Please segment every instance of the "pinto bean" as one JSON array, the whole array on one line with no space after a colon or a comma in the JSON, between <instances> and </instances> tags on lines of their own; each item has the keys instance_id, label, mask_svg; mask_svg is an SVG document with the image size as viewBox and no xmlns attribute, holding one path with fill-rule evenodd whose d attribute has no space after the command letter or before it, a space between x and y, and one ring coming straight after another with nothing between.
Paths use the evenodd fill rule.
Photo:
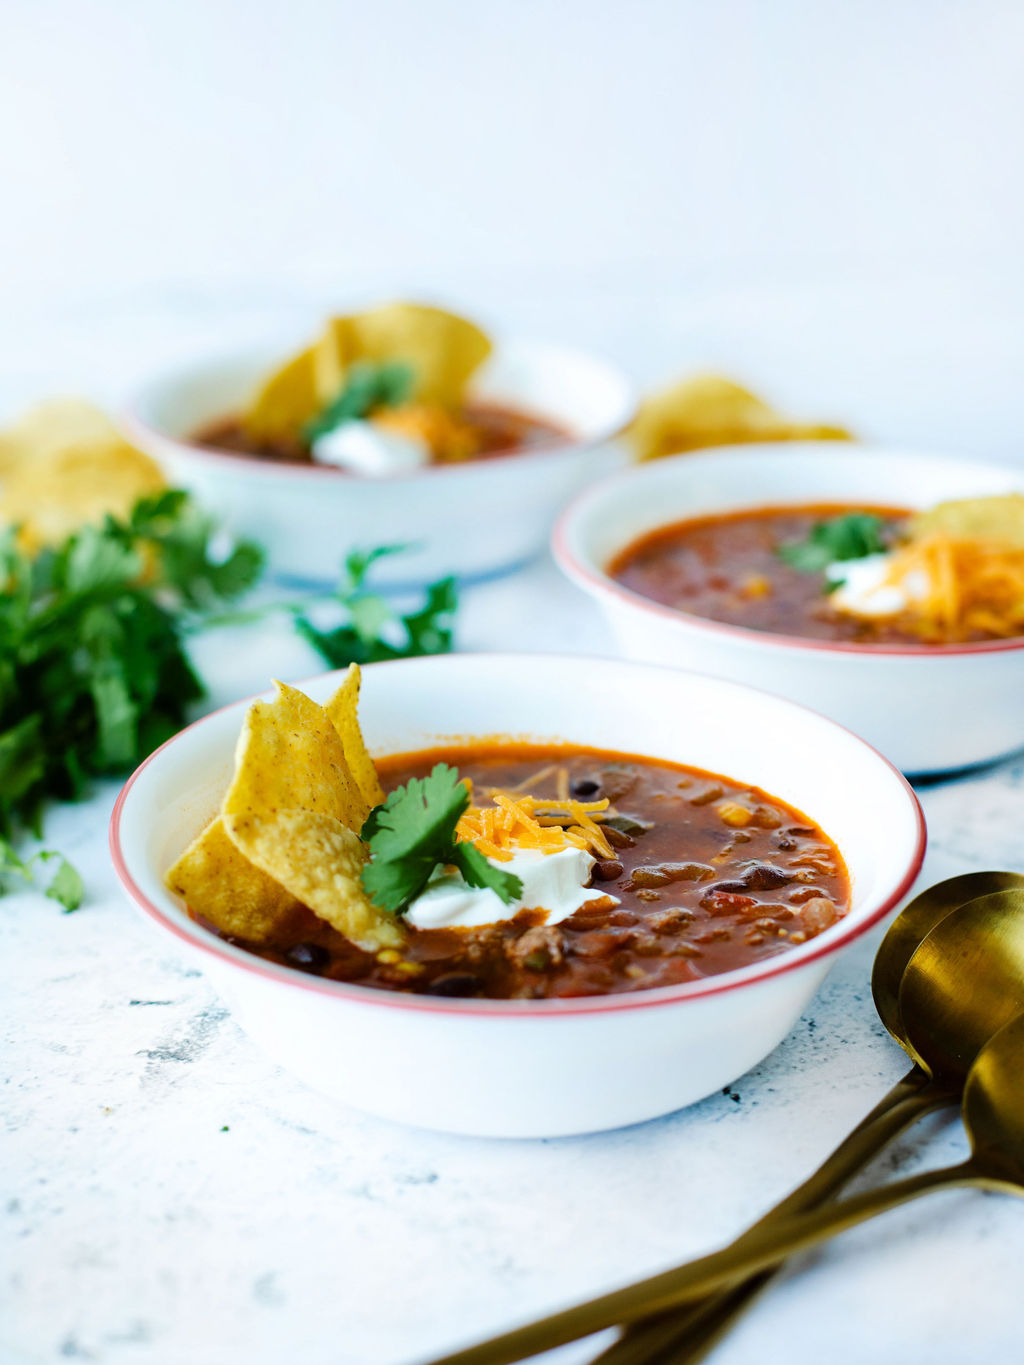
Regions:
<instances>
[{"instance_id":1,"label":"pinto bean","mask_svg":"<svg viewBox=\"0 0 1024 1365\"><path fill-rule=\"evenodd\" d=\"M704 881L714 876L714 868L706 864L692 863L663 863L635 868L632 873L629 888L665 886L678 881Z\"/></svg>"},{"instance_id":2,"label":"pinto bean","mask_svg":"<svg viewBox=\"0 0 1024 1365\"><path fill-rule=\"evenodd\" d=\"M823 896L818 896L806 902L800 909L800 918L807 931L812 935L818 934L835 922L838 917L836 906L831 900Z\"/></svg>"}]
</instances>

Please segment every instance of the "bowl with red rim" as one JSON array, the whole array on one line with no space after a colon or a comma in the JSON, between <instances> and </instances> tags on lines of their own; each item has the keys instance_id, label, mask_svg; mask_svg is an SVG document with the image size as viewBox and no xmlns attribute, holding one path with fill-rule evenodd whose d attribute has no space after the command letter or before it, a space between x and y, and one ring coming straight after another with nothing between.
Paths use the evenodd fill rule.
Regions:
<instances>
[{"instance_id":1,"label":"bowl with red rim","mask_svg":"<svg viewBox=\"0 0 1024 1365\"><path fill-rule=\"evenodd\" d=\"M919 776L950 772L995 760L1024 747L1024 637L944 645L834 643L725 624L663 605L623 586L608 569L621 552L644 535L689 519L762 508L805 507L819 504L927 508L945 500L1024 492L1024 473L1012 468L952 458L832 442L751 445L667 458L614 474L581 493L562 514L553 534L553 551L560 569L599 606L626 657L712 672L724 678L750 682L821 711L863 736L908 774Z\"/></svg>"},{"instance_id":2,"label":"bowl with red rim","mask_svg":"<svg viewBox=\"0 0 1024 1365\"><path fill-rule=\"evenodd\" d=\"M624 462L625 454L613 441L632 419L636 404L632 383L614 364L577 349L527 340L500 340L470 386L469 398L543 418L565 432L550 444L383 477L360 477L326 465L287 463L222 451L202 445L195 436L212 422L241 413L262 380L280 361L281 350L247 352L183 366L154 378L137 393L122 419L127 435L160 464L173 484L192 490L232 534L254 538L266 547L270 569L281 579L314 584L334 584L348 549L401 544L408 549L375 565L375 581L388 587L416 586L451 573L467 581L507 571L543 550L555 515L580 484Z\"/></svg>"},{"instance_id":3,"label":"bowl with red rim","mask_svg":"<svg viewBox=\"0 0 1024 1365\"><path fill-rule=\"evenodd\" d=\"M792 1028L839 953L897 905L920 870L926 836L919 804L900 773L866 744L826 718L766 693L692 673L609 659L498 654L445 656L368 666L364 673L360 717L374 754L405 753L496 734L645 755L721 773L760 788L812 818L839 847L851 879L851 905L845 916L816 937L750 966L659 989L558 999L466 999L396 993L312 976L261 958L203 928L163 883L167 868L217 809L232 770L234 748L248 701L240 701L191 725L153 754L128 781L117 802L109 829L113 863L128 897L207 972L248 1033L273 1059L309 1084L351 1105L403 1122L449 1131L501 1137L551 1136L603 1130L663 1115L712 1093L761 1060ZM300 685L316 700L326 700L341 677L330 673Z\"/></svg>"}]
</instances>

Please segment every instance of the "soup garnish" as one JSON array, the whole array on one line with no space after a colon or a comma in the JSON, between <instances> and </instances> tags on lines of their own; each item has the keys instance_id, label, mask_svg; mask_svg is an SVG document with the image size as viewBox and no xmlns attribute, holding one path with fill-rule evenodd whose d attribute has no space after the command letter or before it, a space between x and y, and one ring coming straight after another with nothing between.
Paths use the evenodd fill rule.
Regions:
<instances>
[{"instance_id":1,"label":"soup garnish","mask_svg":"<svg viewBox=\"0 0 1024 1365\"><path fill-rule=\"evenodd\" d=\"M499 998L538 998L612 993L672 985L753 963L814 937L846 913L850 884L839 852L812 820L756 788L664 760L565 745L533 745L495 740L371 761L357 722L359 671L353 666L338 692L323 707L280 683L275 700L251 705L238 745L235 773L217 816L166 875L196 921L265 958L326 977L390 991Z\"/></svg>"},{"instance_id":2,"label":"soup garnish","mask_svg":"<svg viewBox=\"0 0 1024 1365\"><path fill-rule=\"evenodd\" d=\"M407 473L429 464L456 463L567 440L568 434L547 418L470 398L467 385L492 350L488 337L469 320L423 305L396 303L355 315L331 318L314 343L267 375L246 410L210 421L195 433L195 442L227 452L289 463L313 463L372 478Z\"/></svg>"},{"instance_id":3,"label":"soup garnish","mask_svg":"<svg viewBox=\"0 0 1024 1365\"><path fill-rule=\"evenodd\" d=\"M912 513L900 508L827 505L771 507L696 518L658 529L627 546L609 565L609 574L625 586L664 605L717 621L761 631L815 639L867 644L937 645L1010 638L1024 634L1024 495L1013 494L943 503L928 511Z\"/></svg>"}]
</instances>

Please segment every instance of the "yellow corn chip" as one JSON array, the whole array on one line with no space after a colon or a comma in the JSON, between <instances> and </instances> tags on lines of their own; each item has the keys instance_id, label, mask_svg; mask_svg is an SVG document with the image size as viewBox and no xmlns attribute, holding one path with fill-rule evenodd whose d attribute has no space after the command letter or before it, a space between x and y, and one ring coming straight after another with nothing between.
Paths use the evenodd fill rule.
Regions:
<instances>
[{"instance_id":1,"label":"yellow corn chip","mask_svg":"<svg viewBox=\"0 0 1024 1365\"><path fill-rule=\"evenodd\" d=\"M67 397L42 402L29 409L0 434L0 465L6 468L25 459L45 458L62 449L103 446L124 443L120 431L101 409L84 399Z\"/></svg>"},{"instance_id":2,"label":"yellow corn chip","mask_svg":"<svg viewBox=\"0 0 1024 1365\"><path fill-rule=\"evenodd\" d=\"M236 771L221 808L224 815L269 815L281 809L298 809L332 816L354 831L360 830L370 810L348 768L342 740L322 707L298 690L276 681L277 695L272 702L256 701L248 709L236 751Z\"/></svg>"},{"instance_id":3,"label":"yellow corn chip","mask_svg":"<svg viewBox=\"0 0 1024 1365\"><path fill-rule=\"evenodd\" d=\"M376 362L397 361L408 364L413 372L412 399L454 407L462 400L468 379L491 352L491 343L485 334L468 320L437 308L407 303L394 303L354 316L351 321L354 344L352 358Z\"/></svg>"},{"instance_id":4,"label":"yellow corn chip","mask_svg":"<svg viewBox=\"0 0 1024 1365\"><path fill-rule=\"evenodd\" d=\"M269 815L242 814L225 816L225 825L230 838L245 857L352 942L369 952L402 943L403 933L397 922L373 905L362 886L359 876L368 856L357 835L330 815L314 811L281 809Z\"/></svg>"},{"instance_id":5,"label":"yellow corn chip","mask_svg":"<svg viewBox=\"0 0 1024 1365\"><path fill-rule=\"evenodd\" d=\"M849 433L836 426L790 421L754 394L724 376L705 373L680 382L651 396L643 402L628 435L638 460L647 460L700 448L762 441L850 439Z\"/></svg>"},{"instance_id":6,"label":"yellow corn chip","mask_svg":"<svg viewBox=\"0 0 1024 1365\"><path fill-rule=\"evenodd\" d=\"M315 347L310 347L290 359L266 378L256 393L242 419L247 432L255 440L292 440L325 404L320 398L317 385Z\"/></svg>"},{"instance_id":7,"label":"yellow corn chip","mask_svg":"<svg viewBox=\"0 0 1024 1365\"><path fill-rule=\"evenodd\" d=\"M953 539L985 541L1005 546L1024 547L1024 494L1014 494L946 501L915 515L908 521L907 532L909 538L916 541L932 535L943 535Z\"/></svg>"},{"instance_id":8,"label":"yellow corn chip","mask_svg":"<svg viewBox=\"0 0 1024 1365\"><path fill-rule=\"evenodd\" d=\"M358 836L371 807L384 799L356 717L361 673L355 665L324 709L300 691L278 682L274 700L254 702L247 711L236 750L235 772L218 816L185 852L166 876L168 886L185 899L191 910L224 932L261 943L272 938L304 906L358 945L370 951L402 942L402 928L369 901L359 877L368 855Z\"/></svg>"},{"instance_id":9,"label":"yellow corn chip","mask_svg":"<svg viewBox=\"0 0 1024 1365\"><path fill-rule=\"evenodd\" d=\"M300 901L246 858L228 837L222 819L218 815L184 852L166 875L166 885L185 900L191 910L225 933L257 943L266 942L300 909Z\"/></svg>"},{"instance_id":10,"label":"yellow corn chip","mask_svg":"<svg viewBox=\"0 0 1024 1365\"><path fill-rule=\"evenodd\" d=\"M157 492L166 486L160 469L148 456L131 446L102 412L84 401L66 398L38 406L0 436L0 521L21 526L23 546L30 552L61 541L84 524L101 522L105 515L127 516L139 498Z\"/></svg>"},{"instance_id":11,"label":"yellow corn chip","mask_svg":"<svg viewBox=\"0 0 1024 1365\"><path fill-rule=\"evenodd\" d=\"M315 383L319 410L324 408L334 400L345 386L350 365L358 356L351 317L340 316L328 319L320 336L313 347Z\"/></svg>"},{"instance_id":12,"label":"yellow corn chip","mask_svg":"<svg viewBox=\"0 0 1024 1365\"><path fill-rule=\"evenodd\" d=\"M358 664L351 664L343 682L325 704L324 709L341 738L348 767L368 807L373 808L385 800L376 769L366 747L358 720L358 704L361 681L361 671Z\"/></svg>"}]
</instances>

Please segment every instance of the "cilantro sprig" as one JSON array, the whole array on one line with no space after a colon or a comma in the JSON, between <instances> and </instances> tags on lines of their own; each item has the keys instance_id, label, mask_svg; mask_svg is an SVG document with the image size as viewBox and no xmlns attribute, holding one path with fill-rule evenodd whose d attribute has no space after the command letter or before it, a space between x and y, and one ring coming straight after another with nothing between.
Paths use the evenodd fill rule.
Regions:
<instances>
[{"instance_id":1,"label":"cilantro sprig","mask_svg":"<svg viewBox=\"0 0 1024 1365\"><path fill-rule=\"evenodd\" d=\"M875 513L853 512L816 524L805 541L780 545L776 551L779 558L796 569L808 573L821 573L833 562L856 559L885 551L888 547L884 537L884 520Z\"/></svg>"},{"instance_id":2,"label":"cilantro sprig","mask_svg":"<svg viewBox=\"0 0 1024 1365\"><path fill-rule=\"evenodd\" d=\"M355 550L346 557L343 576L333 597L342 610L343 620L337 627L325 630L315 625L303 610L295 610L295 628L320 654L332 668L343 668L354 662L360 664L450 652L453 646L453 617L459 603L455 578L447 577L428 585L422 605L415 611L399 614L385 598L368 590L366 580L370 567L382 557L399 553L408 547L397 545L381 547L369 551Z\"/></svg>"},{"instance_id":3,"label":"cilantro sprig","mask_svg":"<svg viewBox=\"0 0 1024 1365\"><path fill-rule=\"evenodd\" d=\"M426 778L413 778L390 793L384 804L373 809L360 834L369 847L371 856L362 873L362 882L369 896L380 908L391 913L401 913L422 892L437 866L455 866L470 887L493 889L505 905L511 903L522 894L522 880L492 865L472 843L456 840L456 825L469 804L469 791L453 767L439 762Z\"/></svg>"},{"instance_id":4,"label":"cilantro sprig","mask_svg":"<svg viewBox=\"0 0 1024 1365\"><path fill-rule=\"evenodd\" d=\"M394 361L381 363L357 362L350 367L344 388L321 413L306 424L303 433L306 440L311 443L345 422L362 418L377 408L398 406L408 398L413 387L414 373L410 366L402 362Z\"/></svg>"},{"instance_id":5,"label":"cilantro sprig","mask_svg":"<svg viewBox=\"0 0 1024 1365\"><path fill-rule=\"evenodd\" d=\"M22 861L9 841L19 827L39 835L45 801L82 797L93 778L125 772L178 730L203 689L185 650L185 634L211 607L236 597L259 577L263 553L246 542L221 555L213 522L183 492L170 490L140 501L129 517L81 527L57 547L31 556L20 546L16 527L0 531L0 841L0 885L8 872L30 880L36 863L60 856L44 851ZM71 910L81 898L81 883L73 869L62 860L46 892Z\"/></svg>"}]
</instances>

